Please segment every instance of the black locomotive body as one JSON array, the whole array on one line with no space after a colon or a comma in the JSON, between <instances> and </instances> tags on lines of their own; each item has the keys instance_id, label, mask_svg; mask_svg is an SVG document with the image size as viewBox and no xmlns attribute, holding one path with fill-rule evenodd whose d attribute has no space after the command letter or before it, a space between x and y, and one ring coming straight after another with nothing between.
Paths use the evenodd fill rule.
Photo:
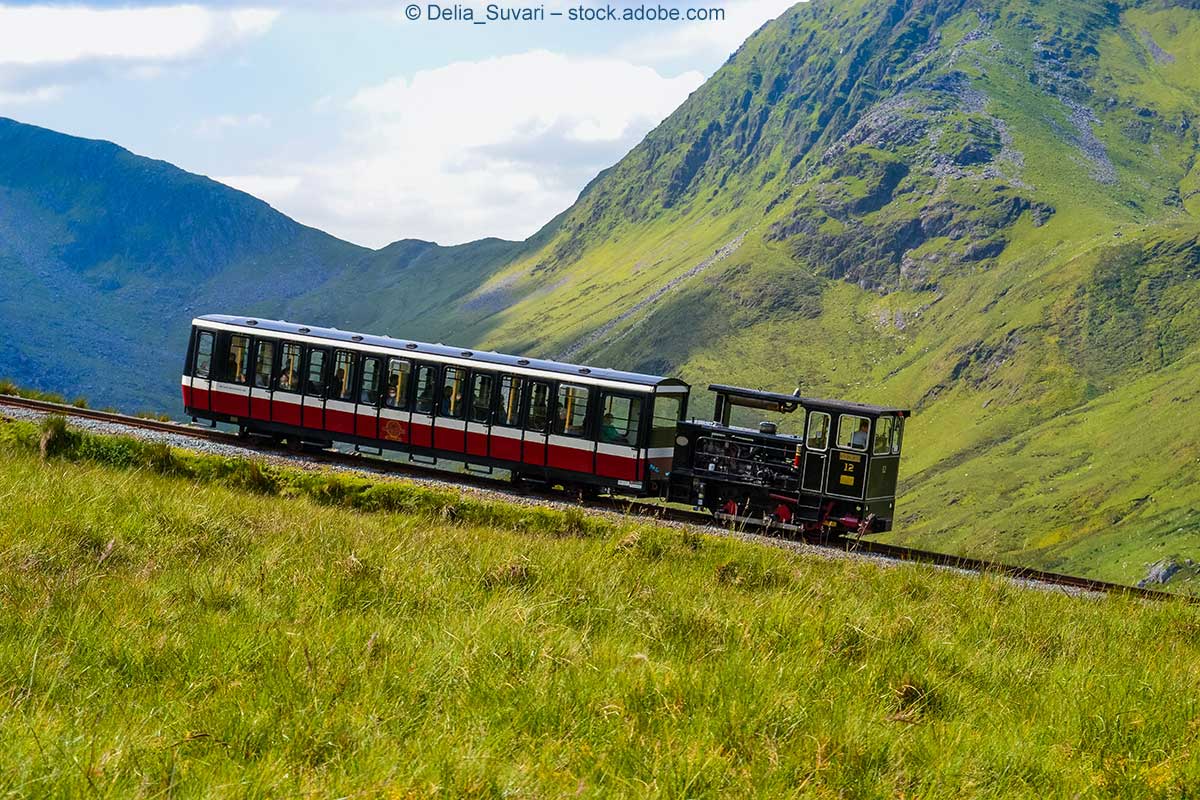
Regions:
<instances>
[{"instance_id":1,"label":"black locomotive body","mask_svg":"<svg viewBox=\"0 0 1200 800\"><path fill-rule=\"evenodd\" d=\"M676 448L669 483L669 500L709 510L718 518L731 523L762 526L803 534L859 534L891 530L894 516L897 473L907 410L715 385L716 402L714 421L681 421L677 427ZM779 433L774 423L764 422L756 429L730 425L730 411L736 406L792 415L794 433Z\"/></svg>"}]
</instances>

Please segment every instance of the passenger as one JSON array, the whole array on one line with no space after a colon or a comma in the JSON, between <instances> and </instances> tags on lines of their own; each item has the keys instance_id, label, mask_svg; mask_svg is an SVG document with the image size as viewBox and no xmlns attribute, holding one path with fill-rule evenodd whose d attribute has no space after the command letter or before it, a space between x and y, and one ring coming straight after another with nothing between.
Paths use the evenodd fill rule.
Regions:
<instances>
[{"instance_id":1,"label":"passenger","mask_svg":"<svg viewBox=\"0 0 1200 800\"><path fill-rule=\"evenodd\" d=\"M602 418L602 425L600 431L600 440L604 443L619 443L628 444L627 438L621 434L615 426L612 414L607 412Z\"/></svg>"},{"instance_id":2,"label":"passenger","mask_svg":"<svg viewBox=\"0 0 1200 800\"><path fill-rule=\"evenodd\" d=\"M233 382L241 383L245 381L245 376L241 369L237 353L231 352L229 356L228 367L228 374Z\"/></svg>"},{"instance_id":3,"label":"passenger","mask_svg":"<svg viewBox=\"0 0 1200 800\"><path fill-rule=\"evenodd\" d=\"M345 370L339 367L334 374L334 387L341 399L345 399L348 393L345 389L346 385L345 376Z\"/></svg>"},{"instance_id":4,"label":"passenger","mask_svg":"<svg viewBox=\"0 0 1200 800\"><path fill-rule=\"evenodd\" d=\"M389 407L395 407L397 403L399 374L392 374L389 379L389 385L387 390L386 403Z\"/></svg>"},{"instance_id":5,"label":"passenger","mask_svg":"<svg viewBox=\"0 0 1200 800\"><path fill-rule=\"evenodd\" d=\"M857 449L866 450L869 442L869 422L864 419L860 423L858 430L851 436L851 447Z\"/></svg>"},{"instance_id":6,"label":"passenger","mask_svg":"<svg viewBox=\"0 0 1200 800\"><path fill-rule=\"evenodd\" d=\"M433 409L433 393L432 386L428 381L419 394L417 400L417 411L421 413L431 413Z\"/></svg>"}]
</instances>

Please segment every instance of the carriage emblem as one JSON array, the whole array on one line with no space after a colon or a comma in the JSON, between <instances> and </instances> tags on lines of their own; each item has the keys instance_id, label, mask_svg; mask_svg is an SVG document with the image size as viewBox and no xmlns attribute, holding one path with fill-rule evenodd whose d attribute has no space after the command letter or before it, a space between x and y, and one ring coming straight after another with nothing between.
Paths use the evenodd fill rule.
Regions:
<instances>
[{"instance_id":1,"label":"carriage emblem","mask_svg":"<svg viewBox=\"0 0 1200 800\"><path fill-rule=\"evenodd\" d=\"M397 420L387 420L383 426L383 435L385 439L396 441L404 441L406 437L406 424Z\"/></svg>"}]
</instances>

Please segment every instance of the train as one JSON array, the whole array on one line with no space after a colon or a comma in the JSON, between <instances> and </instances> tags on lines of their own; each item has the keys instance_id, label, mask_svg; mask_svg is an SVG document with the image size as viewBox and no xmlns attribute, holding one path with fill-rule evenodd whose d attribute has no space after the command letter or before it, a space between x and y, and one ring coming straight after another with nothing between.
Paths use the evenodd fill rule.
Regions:
<instances>
[{"instance_id":1,"label":"train","mask_svg":"<svg viewBox=\"0 0 1200 800\"><path fill-rule=\"evenodd\" d=\"M193 318L181 383L184 410L193 420L234 425L242 435L267 437L294 447L344 445L432 465L449 461L482 473L507 473L511 480L574 491L660 499L705 510L726 523L761 527L793 535L854 535L891 530L895 517L895 496L907 409L822 399L715 384L713 420L688 418L691 386L682 379L586 366L251 317L213 314ZM756 427L734 424L733 412L768 412L796 422L793 432L780 432L777 422L763 420Z\"/></svg>"}]
</instances>

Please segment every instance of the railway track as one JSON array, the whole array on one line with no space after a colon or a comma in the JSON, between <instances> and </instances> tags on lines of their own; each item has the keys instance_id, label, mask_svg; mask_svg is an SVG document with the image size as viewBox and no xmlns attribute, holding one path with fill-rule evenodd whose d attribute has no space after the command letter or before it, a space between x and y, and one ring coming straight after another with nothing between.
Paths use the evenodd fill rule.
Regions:
<instances>
[{"instance_id":1,"label":"railway track","mask_svg":"<svg viewBox=\"0 0 1200 800\"><path fill-rule=\"evenodd\" d=\"M1200 603L1200 598L1011 565L999 562L910 548L860 538L823 541L805 540L810 544L834 550L872 555L889 560L930 565L981 574L996 574L1023 581L1100 594L1118 594L1151 600ZM280 448L263 440L239 435L211 427L157 420L8 395L0 395L0 407L12 407L222 443L261 453L279 453ZM297 453L307 460L320 463L363 468L478 488L497 488L498 479L484 475L457 473L375 457L359 452L320 450ZM609 497L580 500L585 507L647 518L714 528L714 520L707 514L642 501ZM527 494L562 503L563 495L529 489Z\"/></svg>"}]
</instances>

